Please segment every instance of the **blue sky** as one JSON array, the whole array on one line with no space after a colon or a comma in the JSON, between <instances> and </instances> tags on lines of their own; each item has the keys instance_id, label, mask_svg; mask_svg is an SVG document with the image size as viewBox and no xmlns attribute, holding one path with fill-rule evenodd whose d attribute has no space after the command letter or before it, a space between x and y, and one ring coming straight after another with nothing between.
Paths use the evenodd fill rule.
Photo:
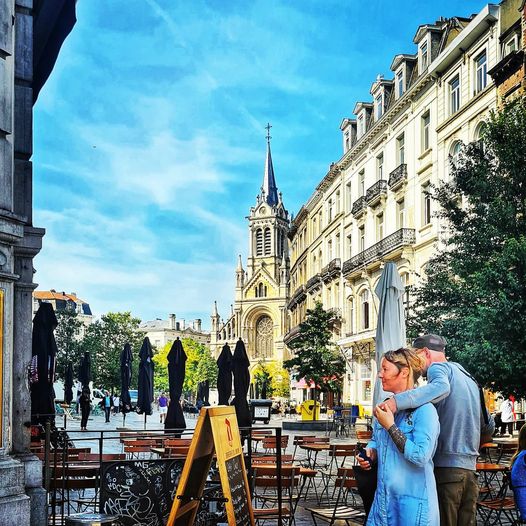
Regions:
<instances>
[{"instance_id":1,"label":"blue sky","mask_svg":"<svg viewBox=\"0 0 526 526\"><path fill-rule=\"evenodd\" d=\"M207 327L213 301L218 300L221 315L227 316L233 301L236 254L248 255L247 213L255 201L263 176L266 122L272 123L272 150L277 183L289 211L295 214L342 151L339 125L343 117L350 117L356 100L370 101L369 88L379 73L391 78L389 67L395 53L414 53L413 37L419 24L434 22L439 16L468 15L481 10L485 3L476 1L298 0L208 0L78 0L76 26L65 43L52 76L41 93L34 112L34 224L47 230L42 251L35 261L39 288L73 291L90 303L95 314L128 310L145 320L176 313L178 318L201 318Z\"/></svg>"}]
</instances>

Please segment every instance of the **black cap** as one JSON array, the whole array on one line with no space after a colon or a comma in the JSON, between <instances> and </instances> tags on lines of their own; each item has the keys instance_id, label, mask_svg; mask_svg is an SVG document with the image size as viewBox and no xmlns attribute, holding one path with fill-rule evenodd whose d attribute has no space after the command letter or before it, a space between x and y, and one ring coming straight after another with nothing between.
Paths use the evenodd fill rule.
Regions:
<instances>
[{"instance_id":1,"label":"black cap","mask_svg":"<svg viewBox=\"0 0 526 526\"><path fill-rule=\"evenodd\" d=\"M417 349L428 348L428 349L440 352L445 352L446 340L442 337L438 335L432 334L427 334L422 336L417 337L413 342L412 346Z\"/></svg>"}]
</instances>

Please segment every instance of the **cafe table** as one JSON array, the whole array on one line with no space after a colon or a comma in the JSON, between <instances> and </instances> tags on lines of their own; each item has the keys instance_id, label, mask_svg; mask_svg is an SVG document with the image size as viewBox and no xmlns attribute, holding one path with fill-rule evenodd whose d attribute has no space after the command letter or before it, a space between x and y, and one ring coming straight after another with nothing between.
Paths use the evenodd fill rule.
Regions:
<instances>
[{"instance_id":1,"label":"cafe table","mask_svg":"<svg viewBox=\"0 0 526 526\"><path fill-rule=\"evenodd\" d=\"M487 462L481 462L476 464L476 470L481 476L482 481L481 486L481 492L486 493L489 498L494 498L498 493L502 486L503 478L504 473L508 471L509 468L505 465Z\"/></svg>"},{"instance_id":2,"label":"cafe table","mask_svg":"<svg viewBox=\"0 0 526 526\"><path fill-rule=\"evenodd\" d=\"M327 451L331 450L332 444L329 442L325 443L307 443L301 444L298 446L306 452L307 456L306 458L308 467L312 469L316 469L317 465L317 459L320 452Z\"/></svg>"}]
</instances>

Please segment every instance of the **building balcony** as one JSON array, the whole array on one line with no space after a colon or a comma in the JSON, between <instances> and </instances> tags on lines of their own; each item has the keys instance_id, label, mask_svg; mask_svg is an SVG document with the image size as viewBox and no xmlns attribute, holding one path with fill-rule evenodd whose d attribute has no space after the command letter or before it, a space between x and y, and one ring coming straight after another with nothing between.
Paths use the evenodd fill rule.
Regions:
<instances>
[{"instance_id":1,"label":"building balcony","mask_svg":"<svg viewBox=\"0 0 526 526\"><path fill-rule=\"evenodd\" d=\"M321 278L325 284L329 282L340 275L341 267L341 262L340 258L335 258L327 265L322 269L321 273Z\"/></svg>"},{"instance_id":2,"label":"building balcony","mask_svg":"<svg viewBox=\"0 0 526 526\"><path fill-rule=\"evenodd\" d=\"M297 288L290 300L287 306L289 310L294 308L300 303L305 300L306 296L306 288L303 284L301 286Z\"/></svg>"},{"instance_id":3,"label":"building balcony","mask_svg":"<svg viewBox=\"0 0 526 526\"><path fill-rule=\"evenodd\" d=\"M388 188L388 184L387 180L379 180L367 190L366 195L366 201L369 206L374 206L381 202L387 195Z\"/></svg>"},{"instance_id":4,"label":"building balcony","mask_svg":"<svg viewBox=\"0 0 526 526\"><path fill-rule=\"evenodd\" d=\"M283 339L284 343L287 345L292 341L296 339L300 334L300 326L298 325L289 330L284 336Z\"/></svg>"},{"instance_id":5,"label":"building balcony","mask_svg":"<svg viewBox=\"0 0 526 526\"><path fill-rule=\"evenodd\" d=\"M331 316L331 317L329 321L330 325L333 326L336 324L341 324L342 320L342 312L340 308L330 308L326 310Z\"/></svg>"},{"instance_id":6,"label":"building balcony","mask_svg":"<svg viewBox=\"0 0 526 526\"><path fill-rule=\"evenodd\" d=\"M405 246L409 246L415 243L415 229L404 228L398 230L355 256L344 262L342 271L344 276L348 276L359 268L381 259L390 253Z\"/></svg>"},{"instance_id":7,"label":"building balcony","mask_svg":"<svg viewBox=\"0 0 526 526\"><path fill-rule=\"evenodd\" d=\"M366 209L366 201L365 196L361 196L353 203L351 211L352 215L356 218L358 218L362 216Z\"/></svg>"},{"instance_id":8,"label":"building balcony","mask_svg":"<svg viewBox=\"0 0 526 526\"><path fill-rule=\"evenodd\" d=\"M307 292L312 294L321 288L322 283L321 279L321 276L318 272L317 274L310 278L307 282L306 286Z\"/></svg>"},{"instance_id":9,"label":"building balcony","mask_svg":"<svg viewBox=\"0 0 526 526\"><path fill-rule=\"evenodd\" d=\"M389 176L388 185L391 190L395 191L399 189L403 184L407 182L407 164L401 164L391 172Z\"/></svg>"}]
</instances>

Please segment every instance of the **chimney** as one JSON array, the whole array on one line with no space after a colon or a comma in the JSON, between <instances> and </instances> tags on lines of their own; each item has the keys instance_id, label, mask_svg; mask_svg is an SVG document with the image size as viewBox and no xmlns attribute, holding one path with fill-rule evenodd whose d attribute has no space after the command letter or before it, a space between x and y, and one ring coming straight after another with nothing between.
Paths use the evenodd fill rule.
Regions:
<instances>
[{"instance_id":1,"label":"chimney","mask_svg":"<svg viewBox=\"0 0 526 526\"><path fill-rule=\"evenodd\" d=\"M184 330L185 328L185 321L186 320L182 319L180 324L181 326L181 330Z\"/></svg>"},{"instance_id":2,"label":"chimney","mask_svg":"<svg viewBox=\"0 0 526 526\"><path fill-rule=\"evenodd\" d=\"M194 321L194 325L193 327L195 331L200 332L201 332L201 326L202 320L200 319L195 319Z\"/></svg>"},{"instance_id":3,"label":"chimney","mask_svg":"<svg viewBox=\"0 0 526 526\"><path fill-rule=\"evenodd\" d=\"M77 297L77 293L75 292L70 292L70 295L74 297Z\"/></svg>"},{"instance_id":4,"label":"chimney","mask_svg":"<svg viewBox=\"0 0 526 526\"><path fill-rule=\"evenodd\" d=\"M176 315L174 314L169 314L169 327L171 330L175 330L176 328Z\"/></svg>"}]
</instances>

